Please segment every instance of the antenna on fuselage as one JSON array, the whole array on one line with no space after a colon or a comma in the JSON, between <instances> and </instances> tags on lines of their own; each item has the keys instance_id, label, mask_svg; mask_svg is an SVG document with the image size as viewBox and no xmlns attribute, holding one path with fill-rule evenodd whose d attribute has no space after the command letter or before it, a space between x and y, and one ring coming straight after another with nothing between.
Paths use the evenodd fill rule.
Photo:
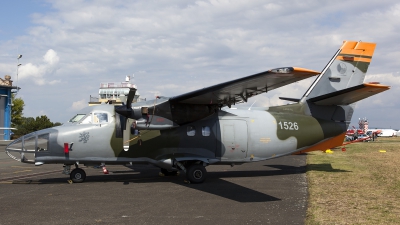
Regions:
<instances>
[{"instance_id":1,"label":"antenna on fuselage","mask_svg":"<svg viewBox=\"0 0 400 225\"><path fill-rule=\"evenodd\" d=\"M251 107L255 104L256 100L255 100L252 105L247 109L250 110L251 110Z\"/></svg>"}]
</instances>

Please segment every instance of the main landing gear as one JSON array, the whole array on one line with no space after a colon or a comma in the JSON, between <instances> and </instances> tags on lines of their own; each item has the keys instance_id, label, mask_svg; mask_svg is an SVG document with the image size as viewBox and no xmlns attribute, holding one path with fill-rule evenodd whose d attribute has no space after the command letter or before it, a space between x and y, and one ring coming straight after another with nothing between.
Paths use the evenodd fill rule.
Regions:
<instances>
[{"instance_id":1,"label":"main landing gear","mask_svg":"<svg viewBox=\"0 0 400 225\"><path fill-rule=\"evenodd\" d=\"M204 166L200 164L191 164L186 171L186 176L188 180L192 183L203 183L206 177L207 173L207 172Z\"/></svg>"},{"instance_id":2,"label":"main landing gear","mask_svg":"<svg viewBox=\"0 0 400 225\"><path fill-rule=\"evenodd\" d=\"M200 161L198 162L190 162L188 161L184 162L180 162L176 161L175 164L176 166L185 172L187 181L189 181L189 183L194 183L199 184L197 183L202 183L205 181L207 174L205 167L207 165ZM161 169L162 173L164 169Z\"/></svg>"}]
</instances>

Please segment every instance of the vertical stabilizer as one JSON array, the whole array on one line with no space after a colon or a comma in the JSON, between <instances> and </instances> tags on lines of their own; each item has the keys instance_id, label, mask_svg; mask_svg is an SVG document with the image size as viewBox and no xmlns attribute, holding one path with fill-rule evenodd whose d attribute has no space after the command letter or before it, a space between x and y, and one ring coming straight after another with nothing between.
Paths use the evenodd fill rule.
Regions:
<instances>
[{"instance_id":1,"label":"vertical stabilizer","mask_svg":"<svg viewBox=\"0 0 400 225\"><path fill-rule=\"evenodd\" d=\"M335 92L362 84L363 82L374 52L376 44L373 43L350 41L344 41L341 47L329 62L321 73L307 91L303 97L307 99L313 98Z\"/></svg>"}]
</instances>

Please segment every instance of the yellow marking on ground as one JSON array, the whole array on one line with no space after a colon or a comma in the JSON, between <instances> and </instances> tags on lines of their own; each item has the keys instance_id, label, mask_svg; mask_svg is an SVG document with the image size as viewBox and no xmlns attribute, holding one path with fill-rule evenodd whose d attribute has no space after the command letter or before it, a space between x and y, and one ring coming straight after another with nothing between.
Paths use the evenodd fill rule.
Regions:
<instances>
[{"instance_id":1,"label":"yellow marking on ground","mask_svg":"<svg viewBox=\"0 0 400 225\"><path fill-rule=\"evenodd\" d=\"M264 143L268 143L272 140L269 138L260 138L260 142Z\"/></svg>"},{"instance_id":2,"label":"yellow marking on ground","mask_svg":"<svg viewBox=\"0 0 400 225\"><path fill-rule=\"evenodd\" d=\"M42 182L38 180L15 180L11 183L14 184L43 184L46 182Z\"/></svg>"},{"instance_id":3,"label":"yellow marking on ground","mask_svg":"<svg viewBox=\"0 0 400 225\"><path fill-rule=\"evenodd\" d=\"M23 171L18 171L12 172L16 174L17 173L30 172L33 170L21 170Z\"/></svg>"},{"instance_id":4,"label":"yellow marking on ground","mask_svg":"<svg viewBox=\"0 0 400 225\"><path fill-rule=\"evenodd\" d=\"M387 151L385 150L379 150L379 152L384 153Z\"/></svg>"},{"instance_id":5,"label":"yellow marking on ground","mask_svg":"<svg viewBox=\"0 0 400 225\"><path fill-rule=\"evenodd\" d=\"M14 182L10 181L2 181L4 182L0 182L0 184L12 184Z\"/></svg>"},{"instance_id":6,"label":"yellow marking on ground","mask_svg":"<svg viewBox=\"0 0 400 225\"><path fill-rule=\"evenodd\" d=\"M13 168L31 168L33 167L19 166L10 166ZM33 168L35 168L34 166ZM37 166L36 168L38 168Z\"/></svg>"},{"instance_id":7,"label":"yellow marking on ground","mask_svg":"<svg viewBox=\"0 0 400 225\"><path fill-rule=\"evenodd\" d=\"M9 173L1 173L1 175L12 174L14 174L26 172L30 172L33 170L25 170L21 171L17 171Z\"/></svg>"}]
</instances>

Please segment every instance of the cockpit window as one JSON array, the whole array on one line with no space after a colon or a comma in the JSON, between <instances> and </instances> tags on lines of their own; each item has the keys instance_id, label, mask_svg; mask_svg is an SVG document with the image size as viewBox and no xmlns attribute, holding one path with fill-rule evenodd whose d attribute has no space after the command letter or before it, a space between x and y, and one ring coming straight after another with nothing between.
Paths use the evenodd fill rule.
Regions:
<instances>
[{"instance_id":1,"label":"cockpit window","mask_svg":"<svg viewBox=\"0 0 400 225\"><path fill-rule=\"evenodd\" d=\"M82 124L91 124L92 122L92 120L91 113L87 114L87 116L79 123Z\"/></svg>"},{"instance_id":2,"label":"cockpit window","mask_svg":"<svg viewBox=\"0 0 400 225\"><path fill-rule=\"evenodd\" d=\"M108 123L108 115L107 113L99 112L95 112L93 118L93 123Z\"/></svg>"},{"instance_id":3,"label":"cockpit window","mask_svg":"<svg viewBox=\"0 0 400 225\"><path fill-rule=\"evenodd\" d=\"M87 114L85 118L81 120L80 124L91 124L91 123L95 124L99 124L108 123L109 122L109 118L108 113L102 112L93 112L95 113L91 113Z\"/></svg>"},{"instance_id":4,"label":"cockpit window","mask_svg":"<svg viewBox=\"0 0 400 225\"><path fill-rule=\"evenodd\" d=\"M72 123L80 121L86 114L78 114L76 115L72 118L68 121L71 122L72 122Z\"/></svg>"}]
</instances>

